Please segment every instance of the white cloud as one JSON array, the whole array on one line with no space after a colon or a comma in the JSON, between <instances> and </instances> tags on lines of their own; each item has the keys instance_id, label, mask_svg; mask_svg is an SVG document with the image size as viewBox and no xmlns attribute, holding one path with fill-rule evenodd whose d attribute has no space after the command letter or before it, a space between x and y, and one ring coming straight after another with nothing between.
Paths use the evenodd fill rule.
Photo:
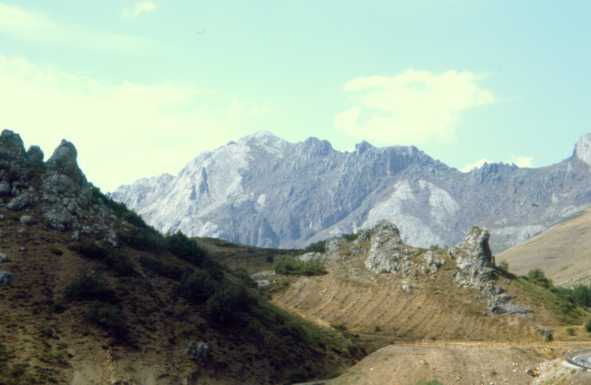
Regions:
<instances>
[{"instance_id":1,"label":"white cloud","mask_svg":"<svg viewBox=\"0 0 591 385\"><path fill-rule=\"evenodd\" d=\"M146 40L131 36L111 32L93 31L78 25L60 22L34 10L24 8L19 6L0 3L0 35L6 35L18 39L38 43L53 44L71 47L111 52L113 51L130 53L139 52L149 48L150 43Z\"/></svg>"},{"instance_id":2,"label":"white cloud","mask_svg":"<svg viewBox=\"0 0 591 385\"><path fill-rule=\"evenodd\" d=\"M381 144L419 144L431 139L448 139L454 136L458 122L462 113L475 108L493 103L496 99L492 92L479 84L485 76L469 72L450 71L438 74L427 71L409 70L395 76L373 76L356 78L344 84L344 91L352 96L353 106L335 116L335 124L338 129L351 136L368 140Z\"/></svg>"},{"instance_id":3,"label":"white cloud","mask_svg":"<svg viewBox=\"0 0 591 385\"><path fill-rule=\"evenodd\" d=\"M123 15L127 17L138 17L154 12L158 9L158 5L153 1L137 1L131 6L124 9Z\"/></svg>"},{"instance_id":4,"label":"white cloud","mask_svg":"<svg viewBox=\"0 0 591 385\"><path fill-rule=\"evenodd\" d=\"M523 156L512 156L511 160L507 163L516 165L519 167L526 168L533 167L533 157ZM494 163L484 158L475 162L467 164L460 169L463 172L469 172L473 170L477 169L488 163Z\"/></svg>"},{"instance_id":5,"label":"white cloud","mask_svg":"<svg viewBox=\"0 0 591 385\"><path fill-rule=\"evenodd\" d=\"M256 130L269 110L268 104L237 100L217 92L170 84L107 83L49 68L42 68L22 59L0 56L0 125L0 129L9 128L21 134L27 143L41 145L48 156L63 137L72 140L79 149L81 165L91 180L107 190L140 177L168 172L176 172L187 162L200 152Z\"/></svg>"}]
</instances>

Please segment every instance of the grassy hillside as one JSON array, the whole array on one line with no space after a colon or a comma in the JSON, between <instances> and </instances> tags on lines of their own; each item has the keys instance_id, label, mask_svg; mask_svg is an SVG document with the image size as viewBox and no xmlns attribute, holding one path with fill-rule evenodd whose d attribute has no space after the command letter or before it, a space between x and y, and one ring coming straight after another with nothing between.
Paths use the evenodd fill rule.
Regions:
<instances>
[{"instance_id":1,"label":"grassy hillside","mask_svg":"<svg viewBox=\"0 0 591 385\"><path fill-rule=\"evenodd\" d=\"M511 271L522 276L532 269L541 269L555 282L560 285L571 285L579 283L591 283L591 210L587 210L578 215L573 217L555 226L522 244L513 247L497 256L497 262L506 261Z\"/></svg>"},{"instance_id":2,"label":"grassy hillside","mask_svg":"<svg viewBox=\"0 0 591 385\"><path fill-rule=\"evenodd\" d=\"M19 221L20 215L0 208L0 250L10 258L0 269L14 274L14 284L0 288L0 385L64 384L81 385L119 380L151 385L187 383L196 384L206 380L216 384L274 384L333 375L362 355L355 344L333 329L320 327L289 314L263 299L245 276L237 275L209 258L207 251L180 235L165 238L147 226L133 214L101 197L121 220L119 231L121 246L115 247L88 237L74 242L70 234L50 231L41 223L23 226ZM206 343L209 349L205 357L190 350L200 342Z\"/></svg>"}]
</instances>

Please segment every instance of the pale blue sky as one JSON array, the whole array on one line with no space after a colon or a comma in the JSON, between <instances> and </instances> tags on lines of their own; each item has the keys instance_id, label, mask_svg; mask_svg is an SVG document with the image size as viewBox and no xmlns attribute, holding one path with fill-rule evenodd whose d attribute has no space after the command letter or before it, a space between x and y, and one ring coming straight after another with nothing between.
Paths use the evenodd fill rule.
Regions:
<instances>
[{"instance_id":1,"label":"pale blue sky","mask_svg":"<svg viewBox=\"0 0 591 385\"><path fill-rule=\"evenodd\" d=\"M269 130L293 142L313 135L331 141L336 148L348 150L364 138L377 145L414 144L433 156L459 169L483 159L541 166L569 157L577 137L591 130L589 114L591 53L589 41L591 5L588 1L463 0L365 1L361 2L285 0L183 1L78 1L70 0L0 1L0 126L22 133L27 144L41 144L48 153L64 136L74 141L81 152L81 163L91 180L107 190L140 177L175 171L199 153L258 130Z\"/></svg>"}]
</instances>

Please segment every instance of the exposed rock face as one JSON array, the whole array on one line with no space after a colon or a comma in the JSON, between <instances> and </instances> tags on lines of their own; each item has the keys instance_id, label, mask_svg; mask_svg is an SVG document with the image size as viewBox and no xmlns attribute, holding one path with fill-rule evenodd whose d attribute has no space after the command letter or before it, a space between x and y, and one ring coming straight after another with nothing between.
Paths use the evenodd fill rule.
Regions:
<instances>
[{"instance_id":1,"label":"exposed rock face","mask_svg":"<svg viewBox=\"0 0 591 385\"><path fill-rule=\"evenodd\" d=\"M463 243L453 247L448 250L449 255L455 260L457 271L455 275L455 279L458 285L462 287L470 287L478 289L484 294L488 301L488 308L491 313L498 314L512 314L527 315L529 311L514 302L513 297L508 294L501 288L496 285L494 262L489 244L490 233L485 229L475 226L468 232Z\"/></svg>"},{"instance_id":2,"label":"exposed rock face","mask_svg":"<svg viewBox=\"0 0 591 385\"><path fill-rule=\"evenodd\" d=\"M457 268L456 280L461 286L470 287L480 287L482 283L490 280L490 276L494 269L492 255L489 244L490 234L487 230L475 226L467 234L463 243L449 249L449 253L455 260Z\"/></svg>"},{"instance_id":3,"label":"exposed rock face","mask_svg":"<svg viewBox=\"0 0 591 385\"><path fill-rule=\"evenodd\" d=\"M385 273L400 272L405 275L409 274L412 268L411 254L413 249L402 242L399 230L395 225L384 221L380 223L370 231L371 237L371 244L367 259L365 263L367 269L373 272L380 273Z\"/></svg>"},{"instance_id":4,"label":"exposed rock face","mask_svg":"<svg viewBox=\"0 0 591 385\"><path fill-rule=\"evenodd\" d=\"M414 147L399 147L377 148L364 141L351 152L336 151L328 142L312 138L300 143L290 143L267 133L247 137L198 156L175 176L169 175L146 179L121 187L113 193L113 197L139 213L148 223L165 232L180 230L190 235L219 237L230 241L268 247L301 247L315 241L370 228L384 220L396 222L405 243L423 247L434 245L449 246L460 242L473 223L487 226L493 236L493 250L501 250L527 239L591 203L591 156L589 135L580 141L573 157L554 165L540 169L523 169L507 164L487 164L468 173L463 173L436 160Z\"/></svg>"},{"instance_id":5,"label":"exposed rock face","mask_svg":"<svg viewBox=\"0 0 591 385\"><path fill-rule=\"evenodd\" d=\"M21 212L21 223L26 226L42 219L32 212L40 209L43 222L53 229L64 231L72 231L88 235L103 237L112 243L116 241L113 228L116 221L109 209L100 201L94 187L88 183L77 163L77 151L71 142L63 141L46 163L43 162L44 155L39 147L34 146L25 152L22 140L18 134L5 129L0 135L0 205L10 210Z\"/></svg>"}]
</instances>

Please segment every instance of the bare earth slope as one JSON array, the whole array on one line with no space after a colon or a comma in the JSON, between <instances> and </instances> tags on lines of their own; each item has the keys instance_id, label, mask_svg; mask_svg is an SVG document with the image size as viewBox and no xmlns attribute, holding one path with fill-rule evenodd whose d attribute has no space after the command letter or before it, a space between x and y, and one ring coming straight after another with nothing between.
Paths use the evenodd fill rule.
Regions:
<instances>
[{"instance_id":1,"label":"bare earth slope","mask_svg":"<svg viewBox=\"0 0 591 385\"><path fill-rule=\"evenodd\" d=\"M541 269L559 285L569 285L591 281L591 210L586 210L579 215L555 226L522 244L513 247L497 256L497 261L507 261L511 271L516 274L522 275L533 269Z\"/></svg>"}]
</instances>

